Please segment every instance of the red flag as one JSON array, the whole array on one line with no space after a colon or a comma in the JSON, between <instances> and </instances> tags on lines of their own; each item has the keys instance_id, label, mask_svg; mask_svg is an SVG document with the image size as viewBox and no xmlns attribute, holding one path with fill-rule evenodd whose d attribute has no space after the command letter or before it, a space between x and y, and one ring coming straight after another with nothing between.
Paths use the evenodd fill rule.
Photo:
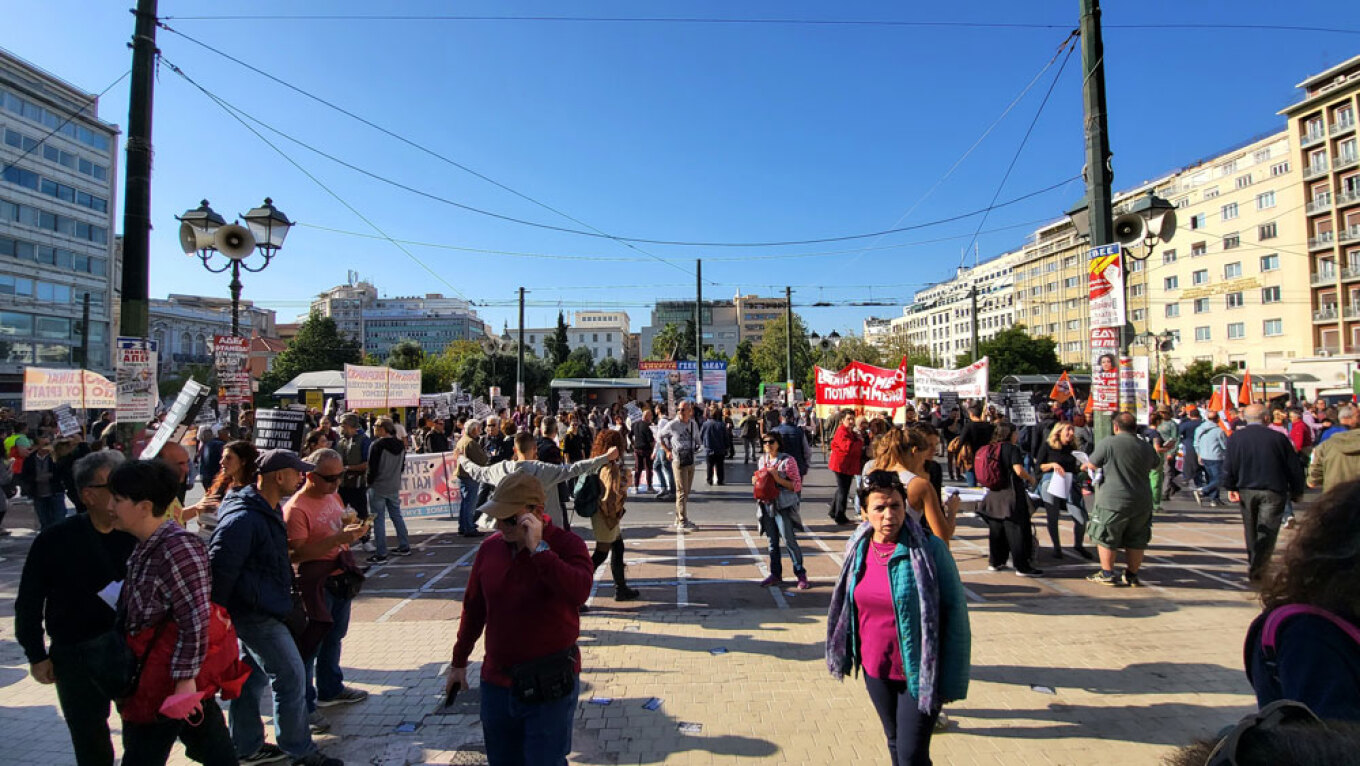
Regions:
<instances>
[{"instance_id":1,"label":"red flag","mask_svg":"<svg viewBox=\"0 0 1360 766\"><path fill-rule=\"evenodd\" d=\"M1244 372L1243 381L1240 388L1237 399L1238 403L1250 403L1252 400L1252 383L1249 370Z\"/></svg>"},{"instance_id":2,"label":"red flag","mask_svg":"<svg viewBox=\"0 0 1360 766\"><path fill-rule=\"evenodd\" d=\"M1059 379L1054 385L1049 395L1049 399L1062 403L1073 396L1071 385L1067 371L1063 371Z\"/></svg>"}]
</instances>

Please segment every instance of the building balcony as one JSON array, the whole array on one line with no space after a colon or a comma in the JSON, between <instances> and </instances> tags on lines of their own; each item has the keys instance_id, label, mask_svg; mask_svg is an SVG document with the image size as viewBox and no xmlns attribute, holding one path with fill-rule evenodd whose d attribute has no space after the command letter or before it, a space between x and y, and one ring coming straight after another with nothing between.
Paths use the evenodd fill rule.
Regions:
<instances>
[{"instance_id":1,"label":"building balcony","mask_svg":"<svg viewBox=\"0 0 1360 766\"><path fill-rule=\"evenodd\" d=\"M1345 118L1335 123L1329 123L1328 135L1335 136L1355 131L1355 121L1352 116L1351 118Z\"/></svg>"},{"instance_id":2,"label":"building balcony","mask_svg":"<svg viewBox=\"0 0 1360 766\"><path fill-rule=\"evenodd\" d=\"M1311 285L1315 286L1332 284L1336 282L1337 272L1333 269L1328 269L1321 272L1316 272L1311 275Z\"/></svg>"},{"instance_id":3,"label":"building balcony","mask_svg":"<svg viewBox=\"0 0 1360 766\"><path fill-rule=\"evenodd\" d=\"M1300 142L1300 147L1305 147L1319 143L1326 139L1327 135L1320 127L1316 130L1311 131L1301 137Z\"/></svg>"},{"instance_id":4,"label":"building balcony","mask_svg":"<svg viewBox=\"0 0 1360 766\"><path fill-rule=\"evenodd\" d=\"M1334 356L1340 354L1340 348L1336 346L1324 346L1315 348L1314 355L1317 356Z\"/></svg>"},{"instance_id":5,"label":"building balcony","mask_svg":"<svg viewBox=\"0 0 1360 766\"><path fill-rule=\"evenodd\" d=\"M1313 311L1312 316L1314 322L1336 321L1340 315L1337 305L1328 305Z\"/></svg>"},{"instance_id":6,"label":"building balcony","mask_svg":"<svg viewBox=\"0 0 1360 766\"><path fill-rule=\"evenodd\" d=\"M1343 206L1355 203L1360 201L1360 187L1343 191L1336 195L1334 203L1338 206Z\"/></svg>"},{"instance_id":7,"label":"building balcony","mask_svg":"<svg viewBox=\"0 0 1360 766\"><path fill-rule=\"evenodd\" d=\"M1344 311L1344 317L1347 319L1355 319L1360 318L1360 305L1353 305L1345 308Z\"/></svg>"},{"instance_id":8,"label":"building balcony","mask_svg":"<svg viewBox=\"0 0 1360 766\"><path fill-rule=\"evenodd\" d=\"M1360 224L1357 224L1341 231L1337 239L1341 243L1345 243L1360 240Z\"/></svg>"},{"instance_id":9,"label":"building balcony","mask_svg":"<svg viewBox=\"0 0 1360 766\"><path fill-rule=\"evenodd\" d=\"M1309 250L1318 250L1327 248L1331 246L1335 240L1333 232L1328 231L1323 233L1316 237L1309 237L1308 242Z\"/></svg>"},{"instance_id":10,"label":"building balcony","mask_svg":"<svg viewBox=\"0 0 1360 766\"><path fill-rule=\"evenodd\" d=\"M1360 165L1360 153L1350 154L1342 155L1334 159L1333 164L1333 169L1338 171L1350 168L1355 166Z\"/></svg>"},{"instance_id":11,"label":"building balcony","mask_svg":"<svg viewBox=\"0 0 1360 766\"><path fill-rule=\"evenodd\" d=\"M1352 265L1342 269L1341 275L1343 281L1348 281L1358 279L1360 279L1360 265Z\"/></svg>"},{"instance_id":12,"label":"building balcony","mask_svg":"<svg viewBox=\"0 0 1360 766\"><path fill-rule=\"evenodd\" d=\"M1310 215L1326 211L1332 207L1332 196L1330 192L1317 195L1306 206L1306 213Z\"/></svg>"},{"instance_id":13,"label":"building balcony","mask_svg":"<svg viewBox=\"0 0 1360 766\"><path fill-rule=\"evenodd\" d=\"M1305 166L1303 170L1303 177L1307 179L1322 175L1328 172L1329 168L1327 159L1324 157L1318 159L1315 163Z\"/></svg>"}]
</instances>

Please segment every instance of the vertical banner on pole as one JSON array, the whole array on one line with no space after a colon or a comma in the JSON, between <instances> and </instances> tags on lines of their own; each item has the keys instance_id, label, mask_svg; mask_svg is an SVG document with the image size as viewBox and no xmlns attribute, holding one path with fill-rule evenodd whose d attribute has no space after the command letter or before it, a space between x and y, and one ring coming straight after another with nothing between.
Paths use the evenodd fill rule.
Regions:
<instances>
[{"instance_id":1,"label":"vertical banner on pole","mask_svg":"<svg viewBox=\"0 0 1360 766\"><path fill-rule=\"evenodd\" d=\"M1089 282L1089 309L1091 336L1093 410L1097 412L1116 412L1119 408L1120 371L1119 366L1120 353L1119 334L1125 324L1125 294L1121 244L1115 243L1091 248L1089 252L1088 270Z\"/></svg>"}]
</instances>

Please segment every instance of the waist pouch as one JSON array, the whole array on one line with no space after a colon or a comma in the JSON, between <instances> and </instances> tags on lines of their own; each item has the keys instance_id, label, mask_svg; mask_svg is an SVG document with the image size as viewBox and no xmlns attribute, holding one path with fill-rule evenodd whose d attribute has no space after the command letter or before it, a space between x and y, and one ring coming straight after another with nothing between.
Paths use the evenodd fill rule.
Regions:
<instances>
[{"instance_id":1,"label":"waist pouch","mask_svg":"<svg viewBox=\"0 0 1360 766\"><path fill-rule=\"evenodd\" d=\"M365 581L365 576L358 572L347 570L341 573L329 576L324 582L324 589L336 597L343 599L353 599L360 593Z\"/></svg>"},{"instance_id":2,"label":"waist pouch","mask_svg":"<svg viewBox=\"0 0 1360 766\"><path fill-rule=\"evenodd\" d=\"M515 699L528 703L540 703L558 700L571 693L576 683L575 661L576 657L576 646L509 667L508 672L511 679L511 693Z\"/></svg>"}]
</instances>

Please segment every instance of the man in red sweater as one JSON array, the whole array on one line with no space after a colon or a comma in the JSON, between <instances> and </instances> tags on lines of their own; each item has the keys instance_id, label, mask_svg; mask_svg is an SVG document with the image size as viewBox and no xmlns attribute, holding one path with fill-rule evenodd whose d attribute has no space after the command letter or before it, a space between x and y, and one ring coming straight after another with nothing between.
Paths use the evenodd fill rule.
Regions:
<instances>
[{"instance_id":1,"label":"man in red sweater","mask_svg":"<svg viewBox=\"0 0 1360 766\"><path fill-rule=\"evenodd\" d=\"M473 647L485 628L486 646L481 671L481 719L490 764L564 764L571 749L572 724L579 694L580 659L576 644L579 633L579 610L589 596L594 568L584 542L572 532L558 528L544 512L546 497L540 481L530 473L514 472L497 485L490 501L478 510L495 519L497 532L482 543L472 565L445 692L468 688L467 668Z\"/></svg>"}]
</instances>

